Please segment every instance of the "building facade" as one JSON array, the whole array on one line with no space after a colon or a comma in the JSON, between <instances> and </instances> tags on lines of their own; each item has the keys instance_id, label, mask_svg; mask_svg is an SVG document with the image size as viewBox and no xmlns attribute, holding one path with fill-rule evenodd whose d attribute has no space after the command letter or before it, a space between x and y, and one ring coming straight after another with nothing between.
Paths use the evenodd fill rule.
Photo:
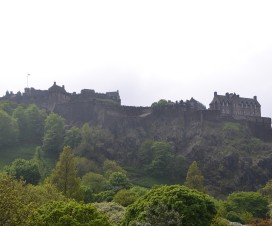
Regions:
<instances>
[{"instance_id":1,"label":"building facade","mask_svg":"<svg viewBox=\"0 0 272 226\"><path fill-rule=\"evenodd\" d=\"M244 98L234 93L227 93L224 95L218 95L217 92L214 92L214 97L212 101L209 106L211 110L220 110L223 116L224 115L229 115L235 117L261 117L261 106L257 99L256 95L252 98Z\"/></svg>"}]
</instances>

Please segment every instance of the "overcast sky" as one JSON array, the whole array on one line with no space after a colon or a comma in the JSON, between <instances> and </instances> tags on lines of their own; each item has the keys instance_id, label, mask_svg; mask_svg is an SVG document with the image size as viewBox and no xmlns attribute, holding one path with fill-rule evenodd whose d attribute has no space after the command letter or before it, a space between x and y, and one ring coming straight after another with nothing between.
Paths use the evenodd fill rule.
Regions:
<instances>
[{"instance_id":1,"label":"overcast sky","mask_svg":"<svg viewBox=\"0 0 272 226\"><path fill-rule=\"evenodd\" d=\"M102 92L119 90L123 105L147 106L160 99L165 99L174 101L193 97L208 106L213 97L214 90L223 95L227 92L234 92L244 97L252 97L256 94L262 107L262 115L272 117L272 1L218 1L169 1L129 0L121 1L115 0L105 1L59 0L12 1L0 1L0 96L4 95L7 90L15 92L24 90L27 85L27 73L32 74L29 78L29 86L39 89L48 89L55 81L60 85L65 85L67 92L79 91L85 88L94 89L98 92Z\"/></svg>"}]
</instances>

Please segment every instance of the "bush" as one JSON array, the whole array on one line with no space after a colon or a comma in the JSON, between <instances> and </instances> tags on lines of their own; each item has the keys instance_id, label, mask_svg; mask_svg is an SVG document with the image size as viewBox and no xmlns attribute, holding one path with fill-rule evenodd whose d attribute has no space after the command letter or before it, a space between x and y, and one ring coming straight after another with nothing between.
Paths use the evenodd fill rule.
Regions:
<instances>
[{"instance_id":1,"label":"bush","mask_svg":"<svg viewBox=\"0 0 272 226\"><path fill-rule=\"evenodd\" d=\"M116 203L112 202L104 202L100 203L95 203L95 205L99 212L100 212L108 216L109 218L110 223L114 224L115 225L120 225L123 219L124 219L125 213L125 207L122 206Z\"/></svg>"},{"instance_id":2,"label":"bush","mask_svg":"<svg viewBox=\"0 0 272 226\"><path fill-rule=\"evenodd\" d=\"M118 191L114 197L113 196L113 201L125 207L128 207L126 206L130 205L135 202L138 198L139 197L138 194L130 190L127 190L123 189L119 191Z\"/></svg>"},{"instance_id":3,"label":"bush","mask_svg":"<svg viewBox=\"0 0 272 226\"><path fill-rule=\"evenodd\" d=\"M64 202L60 201L58 202L54 202L46 204L42 206L35 211L34 215L29 221L29 225L34 226L38 225L41 226L54 225L69 226L71 225L84 226L88 225L93 226L99 225L100 226L110 226L108 219L105 215L97 211L96 207L92 204L87 204L79 203L74 201L70 201Z\"/></svg>"},{"instance_id":4,"label":"bush","mask_svg":"<svg viewBox=\"0 0 272 226\"><path fill-rule=\"evenodd\" d=\"M240 219L242 214L246 212L250 213L253 217L258 218L266 218L266 217L268 213L268 202L266 198L259 193L257 192L235 192L231 194L230 194L227 199L225 203L226 210L229 212L232 211L238 214Z\"/></svg>"},{"instance_id":5,"label":"bush","mask_svg":"<svg viewBox=\"0 0 272 226\"><path fill-rule=\"evenodd\" d=\"M216 214L216 209L214 203L209 196L194 190L192 190L184 186L176 185L169 186L162 186L151 190L145 195L141 197L127 209L126 216L123 225L149 224L154 225L184 225L191 226L195 225L200 226L205 226L210 225Z\"/></svg>"},{"instance_id":6,"label":"bush","mask_svg":"<svg viewBox=\"0 0 272 226\"><path fill-rule=\"evenodd\" d=\"M115 192L111 190L107 190L109 191L104 191L97 194L93 194L93 201L96 202L108 202L112 201L115 194Z\"/></svg>"}]
</instances>

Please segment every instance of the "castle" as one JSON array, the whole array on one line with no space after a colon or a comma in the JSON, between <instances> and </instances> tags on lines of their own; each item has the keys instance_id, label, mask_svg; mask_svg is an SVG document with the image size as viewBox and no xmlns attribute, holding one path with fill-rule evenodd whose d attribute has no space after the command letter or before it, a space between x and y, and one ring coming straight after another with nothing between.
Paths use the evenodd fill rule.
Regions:
<instances>
[{"instance_id":1,"label":"castle","mask_svg":"<svg viewBox=\"0 0 272 226\"><path fill-rule=\"evenodd\" d=\"M217 92L214 92L214 97L211 103L210 104L210 109L213 110L220 110L223 115L228 115L233 117L237 119L239 119L251 117L261 117L261 106L257 100L257 96L255 96L251 99L252 98L243 98L238 95L234 93L227 93L224 95L218 95Z\"/></svg>"},{"instance_id":2,"label":"castle","mask_svg":"<svg viewBox=\"0 0 272 226\"><path fill-rule=\"evenodd\" d=\"M74 92L70 93L66 91L64 86L59 86L55 83L47 90L37 90L33 88L26 88L23 94L19 92L15 94L8 92L0 100L12 101L21 104L35 104L39 107L45 109L50 112L55 112L61 115L72 123L81 123L88 122L95 125L103 125L107 127L113 127L127 120L131 123L134 123L133 120L141 120L159 116L168 117L182 117L185 122L189 123L193 121L202 122L206 120L213 121L219 121L226 120L235 121L237 120L249 123L251 126L271 130L271 118L261 117L261 106L256 97L250 98L243 98L234 93L227 93L224 95L218 95L216 91L208 110L203 104L192 98L190 100L177 102L165 101L161 106L160 102L149 107L139 107L125 106L121 105L121 100L118 91L102 93L97 93L91 89L84 89L78 94Z\"/></svg>"},{"instance_id":3,"label":"castle","mask_svg":"<svg viewBox=\"0 0 272 226\"><path fill-rule=\"evenodd\" d=\"M55 111L56 106L66 103L85 102L95 101L106 102L117 105L121 106L121 101L118 90L115 92L97 93L93 90L89 89L83 89L80 94L73 93L69 93L66 91L64 86L58 86L55 81L54 84L47 90L37 90L33 88L25 88L25 93L18 92L17 94L13 94L13 92L9 92L7 91L5 96L0 99L1 100L6 100L13 101L20 104L31 104L33 103L40 107L52 112Z\"/></svg>"}]
</instances>

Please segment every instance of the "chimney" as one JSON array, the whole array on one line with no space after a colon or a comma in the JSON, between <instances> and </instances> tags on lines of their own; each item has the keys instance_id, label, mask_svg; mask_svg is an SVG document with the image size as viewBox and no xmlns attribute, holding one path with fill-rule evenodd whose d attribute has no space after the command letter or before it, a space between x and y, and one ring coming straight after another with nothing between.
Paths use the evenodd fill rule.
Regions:
<instances>
[{"instance_id":1,"label":"chimney","mask_svg":"<svg viewBox=\"0 0 272 226\"><path fill-rule=\"evenodd\" d=\"M217 95L217 92L214 92L214 97L218 96Z\"/></svg>"},{"instance_id":2,"label":"chimney","mask_svg":"<svg viewBox=\"0 0 272 226\"><path fill-rule=\"evenodd\" d=\"M56 82L54 82L54 85L56 85Z\"/></svg>"},{"instance_id":3,"label":"chimney","mask_svg":"<svg viewBox=\"0 0 272 226\"><path fill-rule=\"evenodd\" d=\"M252 97L255 99L253 100L257 100L257 96Z\"/></svg>"},{"instance_id":4,"label":"chimney","mask_svg":"<svg viewBox=\"0 0 272 226\"><path fill-rule=\"evenodd\" d=\"M65 89L65 87L66 86L62 85L62 88Z\"/></svg>"}]
</instances>

